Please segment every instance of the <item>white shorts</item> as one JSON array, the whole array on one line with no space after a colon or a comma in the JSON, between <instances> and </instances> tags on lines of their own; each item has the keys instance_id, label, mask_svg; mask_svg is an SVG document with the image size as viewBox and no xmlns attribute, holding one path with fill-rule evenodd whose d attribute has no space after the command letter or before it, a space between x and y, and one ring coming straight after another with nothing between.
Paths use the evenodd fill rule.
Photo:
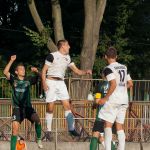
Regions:
<instances>
[{"instance_id":1,"label":"white shorts","mask_svg":"<svg viewBox=\"0 0 150 150\"><path fill-rule=\"evenodd\" d=\"M46 97L46 101L47 103L56 101L57 100L69 100L69 96L65 82L62 80L52 80L46 79L46 83L48 87L48 89L45 93Z\"/></svg>"},{"instance_id":2,"label":"white shorts","mask_svg":"<svg viewBox=\"0 0 150 150\"><path fill-rule=\"evenodd\" d=\"M99 118L112 123L116 122L122 124L124 124L125 117L126 115L126 111L128 107L128 105L126 104L117 104L106 102L99 112L98 116Z\"/></svg>"}]
</instances>

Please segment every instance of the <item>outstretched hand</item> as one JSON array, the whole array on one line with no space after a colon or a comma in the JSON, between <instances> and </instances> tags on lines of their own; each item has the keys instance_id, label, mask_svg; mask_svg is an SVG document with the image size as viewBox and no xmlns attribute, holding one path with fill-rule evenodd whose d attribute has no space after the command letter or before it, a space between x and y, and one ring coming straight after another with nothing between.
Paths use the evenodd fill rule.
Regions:
<instances>
[{"instance_id":1,"label":"outstretched hand","mask_svg":"<svg viewBox=\"0 0 150 150\"><path fill-rule=\"evenodd\" d=\"M106 103L107 99L104 97L105 98L97 99L96 98L96 103L100 105L104 105Z\"/></svg>"},{"instance_id":2,"label":"outstretched hand","mask_svg":"<svg viewBox=\"0 0 150 150\"><path fill-rule=\"evenodd\" d=\"M34 72L38 73L38 69L35 67L31 67L31 71Z\"/></svg>"},{"instance_id":3,"label":"outstretched hand","mask_svg":"<svg viewBox=\"0 0 150 150\"><path fill-rule=\"evenodd\" d=\"M10 58L11 61L15 61L16 59L16 55L12 55Z\"/></svg>"},{"instance_id":4,"label":"outstretched hand","mask_svg":"<svg viewBox=\"0 0 150 150\"><path fill-rule=\"evenodd\" d=\"M88 74L92 75L92 70L86 70L86 74Z\"/></svg>"}]
</instances>

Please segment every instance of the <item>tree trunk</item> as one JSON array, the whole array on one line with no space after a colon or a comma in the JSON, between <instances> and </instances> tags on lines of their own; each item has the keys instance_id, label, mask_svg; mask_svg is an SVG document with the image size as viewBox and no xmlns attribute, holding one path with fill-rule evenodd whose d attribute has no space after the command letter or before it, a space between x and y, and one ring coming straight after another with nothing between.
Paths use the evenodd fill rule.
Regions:
<instances>
[{"instance_id":1,"label":"tree trunk","mask_svg":"<svg viewBox=\"0 0 150 150\"><path fill-rule=\"evenodd\" d=\"M60 40L64 39L64 35L62 23L61 9L60 5L59 0L51 0L52 6L52 15L53 23L54 31L55 43L56 43Z\"/></svg>"},{"instance_id":2,"label":"tree trunk","mask_svg":"<svg viewBox=\"0 0 150 150\"><path fill-rule=\"evenodd\" d=\"M29 8L30 11L35 24L38 30L41 34L44 34L46 35L44 36L48 36L48 34L46 34L45 33L45 28L37 11L34 0L28 0L28 4ZM56 46L50 36L47 43L48 50L49 49L51 51L57 51L58 50Z\"/></svg>"},{"instance_id":3,"label":"tree trunk","mask_svg":"<svg viewBox=\"0 0 150 150\"><path fill-rule=\"evenodd\" d=\"M92 69L94 64L94 62L96 55L97 48L99 40L99 35L100 27L103 17L104 12L106 5L106 0L86 0L84 1L85 11L85 21L84 30L83 41L83 45L80 58L81 65L81 69ZM87 81L83 80L85 81L77 81L77 82L73 84L73 89L78 89L75 95L74 96L75 98L79 97L83 99L87 98L87 96L91 88L91 81ZM82 78L92 78L89 76L85 76Z\"/></svg>"}]
</instances>

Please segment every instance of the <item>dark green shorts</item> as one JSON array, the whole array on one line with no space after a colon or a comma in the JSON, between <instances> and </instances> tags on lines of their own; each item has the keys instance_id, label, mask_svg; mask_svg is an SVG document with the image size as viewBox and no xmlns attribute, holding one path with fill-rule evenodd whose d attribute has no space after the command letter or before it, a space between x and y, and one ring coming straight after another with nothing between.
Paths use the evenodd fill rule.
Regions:
<instances>
[{"instance_id":1,"label":"dark green shorts","mask_svg":"<svg viewBox=\"0 0 150 150\"><path fill-rule=\"evenodd\" d=\"M96 132L104 133L104 121L101 120L97 121L99 120L95 120L93 128L94 129L91 131Z\"/></svg>"},{"instance_id":2,"label":"dark green shorts","mask_svg":"<svg viewBox=\"0 0 150 150\"><path fill-rule=\"evenodd\" d=\"M13 108L12 119L14 121L16 121L20 123L26 118L33 123L34 122L31 117L32 117L33 114L37 112L31 107L29 108Z\"/></svg>"}]
</instances>

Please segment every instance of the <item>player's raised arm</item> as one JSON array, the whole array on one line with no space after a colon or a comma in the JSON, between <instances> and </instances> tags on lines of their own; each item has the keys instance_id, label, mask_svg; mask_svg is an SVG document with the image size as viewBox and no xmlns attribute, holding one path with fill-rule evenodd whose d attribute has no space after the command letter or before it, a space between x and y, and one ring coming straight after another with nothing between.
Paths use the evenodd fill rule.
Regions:
<instances>
[{"instance_id":1,"label":"player's raised arm","mask_svg":"<svg viewBox=\"0 0 150 150\"><path fill-rule=\"evenodd\" d=\"M9 71L11 66L16 59L16 55L12 55L9 62L8 63L4 69L3 74L4 72L4 74L9 81L10 78L10 72Z\"/></svg>"},{"instance_id":2,"label":"player's raised arm","mask_svg":"<svg viewBox=\"0 0 150 150\"><path fill-rule=\"evenodd\" d=\"M70 63L69 66L70 69L75 73L79 75L86 75L88 74L92 75L92 70L81 70L78 68L77 67L74 63Z\"/></svg>"}]
</instances>

